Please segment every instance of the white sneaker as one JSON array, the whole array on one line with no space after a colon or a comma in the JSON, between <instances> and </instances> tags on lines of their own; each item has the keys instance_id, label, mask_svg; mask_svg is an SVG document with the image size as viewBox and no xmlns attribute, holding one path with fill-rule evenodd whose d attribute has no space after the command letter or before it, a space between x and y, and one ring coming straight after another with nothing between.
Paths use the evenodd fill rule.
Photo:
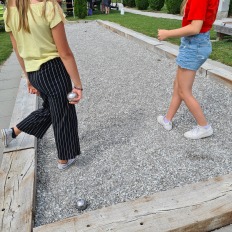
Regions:
<instances>
[{"instance_id":1,"label":"white sneaker","mask_svg":"<svg viewBox=\"0 0 232 232\"><path fill-rule=\"evenodd\" d=\"M199 139L208 137L212 135L213 134L213 130L211 126L210 125L207 129L203 127L198 125L199 126L196 126L191 130L185 133L184 132L184 137L188 138L189 139Z\"/></svg>"},{"instance_id":2,"label":"white sneaker","mask_svg":"<svg viewBox=\"0 0 232 232\"><path fill-rule=\"evenodd\" d=\"M12 136L12 131L13 133L12 129L1 129L2 137L2 141L5 147L7 147L9 144L14 138Z\"/></svg>"},{"instance_id":3,"label":"white sneaker","mask_svg":"<svg viewBox=\"0 0 232 232\"><path fill-rule=\"evenodd\" d=\"M162 125L166 130L170 131L172 128L172 122L170 121L166 123L164 120L164 116L161 115L157 117L157 119L158 123Z\"/></svg>"},{"instance_id":4,"label":"white sneaker","mask_svg":"<svg viewBox=\"0 0 232 232\"><path fill-rule=\"evenodd\" d=\"M77 157L73 159L69 159L67 162L67 163L64 164L58 163L58 169L63 170L67 169L68 168L73 164L74 164L77 159Z\"/></svg>"}]
</instances>

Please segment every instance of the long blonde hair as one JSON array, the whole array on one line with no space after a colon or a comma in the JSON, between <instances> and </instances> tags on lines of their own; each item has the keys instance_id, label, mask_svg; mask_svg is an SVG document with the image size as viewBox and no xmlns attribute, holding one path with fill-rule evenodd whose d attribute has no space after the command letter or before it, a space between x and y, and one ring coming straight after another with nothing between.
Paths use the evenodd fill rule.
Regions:
<instances>
[{"instance_id":1,"label":"long blonde hair","mask_svg":"<svg viewBox=\"0 0 232 232\"><path fill-rule=\"evenodd\" d=\"M181 5L181 15L184 15L185 10L186 6L188 0L183 0L182 4Z\"/></svg>"},{"instance_id":2,"label":"long blonde hair","mask_svg":"<svg viewBox=\"0 0 232 232\"><path fill-rule=\"evenodd\" d=\"M31 14L34 20L35 20L30 6L31 2L31 0L15 0L16 7L18 11L19 15L19 20L18 31L20 31L22 29L26 32L30 33L30 30L28 18L28 12L29 10ZM65 20L65 19L63 15L63 12L56 0L42 0L40 1L44 3L42 13L42 18L43 16L46 20L46 2L50 1L53 5L53 12L55 12L55 7L58 6L59 12L61 17L64 22ZM7 13L6 22L7 26L10 18L10 1L14 1L12 0L8 0L7 3ZM54 13L54 15L53 18L55 15Z\"/></svg>"}]
</instances>

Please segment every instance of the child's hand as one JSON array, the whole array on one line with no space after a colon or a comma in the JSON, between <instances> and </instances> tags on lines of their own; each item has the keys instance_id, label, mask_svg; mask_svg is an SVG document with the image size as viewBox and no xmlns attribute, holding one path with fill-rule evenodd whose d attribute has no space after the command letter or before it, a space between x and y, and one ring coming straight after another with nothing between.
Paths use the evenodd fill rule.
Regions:
<instances>
[{"instance_id":1,"label":"child's hand","mask_svg":"<svg viewBox=\"0 0 232 232\"><path fill-rule=\"evenodd\" d=\"M38 97L40 94L40 93L37 89L33 87L29 81L28 79L27 82L28 93L32 94L36 94Z\"/></svg>"},{"instance_id":2,"label":"child's hand","mask_svg":"<svg viewBox=\"0 0 232 232\"><path fill-rule=\"evenodd\" d=\"M158 29L158 40L162 41L168 38L170 36L168 34L169 30L166 30Z\"/></svg>"},{"instance_id":3,"label":"child's hand","mask_svg":"<svg viewBox=\"0 0 232 232\"><path fill-rule=\"evenodd\" d=\"M70 102L68 103L72 104L76 104L81 100L82 96L82 90L80 89L73 88L72 92L75 93L76 93L77 97L75 98Z\"/></svg>"}]
</instances>

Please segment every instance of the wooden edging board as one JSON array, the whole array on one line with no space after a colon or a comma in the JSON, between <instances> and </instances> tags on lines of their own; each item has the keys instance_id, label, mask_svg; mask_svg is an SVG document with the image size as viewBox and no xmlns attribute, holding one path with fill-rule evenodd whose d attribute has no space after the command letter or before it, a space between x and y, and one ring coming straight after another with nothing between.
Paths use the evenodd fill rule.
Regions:
<instances>
[{"instance_id":1,"label":"wooden edging board","mask_svg":"<svg viewBox=\"0 0 232 232\"><path fill-rule=\"evenodd\" d=\"M0 213L0 232L31 232L33 225L33 215L35 183L35 170L36 164L35 153L35 149L27 149L3 154L3 158L1 167L0 172L0 206L1 204Z\"/></svg>"},{"instance_id":2,"label":"wooden edging board","mask_svg":"<svg viewBox=\"0 0 232 232\"><path fill-rule=\"evenodd\" d=\"M207 181L193 184L158 193L131 201L126 202L89 212L78 216L69 218L53 223L34 228L33 232L48 232L52 231L61 232L79 232L92 231L96 232L105 231L135 232L135 231L148 232L162 232L166 231L179 232L185 231L197 232L210 231L232 223L232 174L214 178Z\"/></svg>"},{"instance_id":3,"label":"wooden edging board","mask_svg":"<svg viewBox=\"0 0 232 232\"><path fill-rule=\"evenodd\" d=\"M35 194L36 158L36 141L35 137L27 135L23 133L14 141L4 150L2 162L0 169L0 206L1 204L0 213L0 232L31 232L33 227L34 202ZM28 114L37 108L37 100L36 96L30 95L27 92L26 79L21 78L17 96L10 125L13 126L15 125Z\"/></svg>"},{"instance_id":4,"label":"wooden edging board","mask_svg":"<svg viewBox=\"0 0 232 232\"><path fill-rule=\"evenodd\" d=\"M118 34L136 42L144 46L148 49L157 53L164 57L173 59L177 57L178 51L178 46L165 42L165 41L161 42L156 39L142 34L126 28L119 25L115 23L110 22L101 20L97 20L98 24ZM230 83L231 85L232 81L232 71L228 71L228 70L218 66L214 64L210 64L207 60L202 66L199 71L200 72L205 74L205 76L206 76L218 79L219 77L223 82L225 81Z\"/></svg>"}]
</instances>

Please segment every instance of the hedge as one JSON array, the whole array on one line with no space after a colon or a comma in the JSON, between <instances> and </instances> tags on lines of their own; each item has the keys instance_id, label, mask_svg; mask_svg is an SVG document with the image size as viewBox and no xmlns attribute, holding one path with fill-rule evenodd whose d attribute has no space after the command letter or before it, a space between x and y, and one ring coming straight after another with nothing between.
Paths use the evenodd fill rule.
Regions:
<instances>
[{"instance_id":1,"label":"hedge","mask_svg":"<svg viewBox=\"0 0 232 232\"><path fill-rule=\"evenodd\" d=\"M232 0L230 0L229 10L229 14L227 15L232 16Z\"/></svg>"},{"instance_id":2,"label":"hedge","mask_svg":"<svg viewBox=\"0 0 232 232\"><path fill-rule=\"evenodd\" d=\"M135 1L136 0L123 0L123 5L126 6L131 7L135 7L136 6Z\"/></svg>"},{"instance_id":3,"label":"hedge","mask_svg":"<svg viewBox=\"0 0 232 232\"><path fill-rule=\"evenodd\" d=\"M165 1L166 0L149 0L149 5L151 9L159 11L163 8Z\"/></svg>"},{"instance_id":4,"label":"hedge","mask_svg":"<svg viewBox=\"0 0 232 232\"><path fill-rule=\"evenodd\" d=\"M182 0L165 0L166 5L168 12L168 13L173 14L178 14L180 13L181 3L182 5Z\"/></svg>"},{"instance_id":5,"label":"hedge","mask_svg":"<svg viewBox=\"0 0 232 232\"><path fill-rule=\"evenodd\" d=\"M135 0L136 6L139 10L147 10L147 9L149 5L149 0Z\"/></svg>"}]
</instances>

